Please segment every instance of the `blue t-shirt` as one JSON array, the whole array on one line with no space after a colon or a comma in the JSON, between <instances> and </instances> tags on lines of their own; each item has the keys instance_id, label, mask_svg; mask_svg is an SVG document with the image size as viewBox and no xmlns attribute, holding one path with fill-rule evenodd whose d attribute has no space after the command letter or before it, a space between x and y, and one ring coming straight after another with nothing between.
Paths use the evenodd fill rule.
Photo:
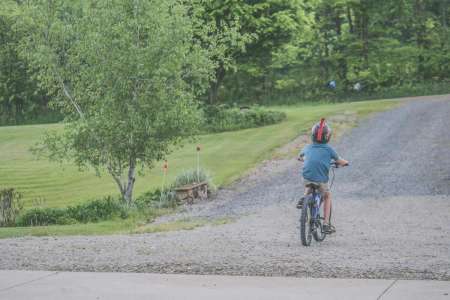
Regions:
<instances>
[{"instance_id":1,"label":"blue t-shirt","mask_svg":"<svg viewBox=\"0 0 450 300\"><path fill-rule=\"evenodd\" d=\"M338 155L332 147L327 144L314 143L306 146L299 154L303 156L305 160L303 168L303 177L310 181L324 183L328 182L329 178L328 175L329 174L330 164L332 160L338 160Z\"/></svg>"}]
</instances>

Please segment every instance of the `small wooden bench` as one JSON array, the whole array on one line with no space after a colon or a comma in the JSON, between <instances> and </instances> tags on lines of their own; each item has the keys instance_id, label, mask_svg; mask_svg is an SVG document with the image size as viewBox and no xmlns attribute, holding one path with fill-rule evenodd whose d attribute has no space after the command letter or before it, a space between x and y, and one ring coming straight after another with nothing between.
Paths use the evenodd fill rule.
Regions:
<instances>
[{"instance_id":1,"label":"small wooden bench","mask_svg":"<svg viewBox=\"0 0 450 300\"><path fill-rule=\"evenodd\" d=\"M199 198L203 200L207 199L208 191L208 187L207 182L201 182L199 183L195 183L183 186L179 188L175 189L177 199L181 201L185 201L189 204L193 204L195 199Z\"/></svg>"}]
</instances>

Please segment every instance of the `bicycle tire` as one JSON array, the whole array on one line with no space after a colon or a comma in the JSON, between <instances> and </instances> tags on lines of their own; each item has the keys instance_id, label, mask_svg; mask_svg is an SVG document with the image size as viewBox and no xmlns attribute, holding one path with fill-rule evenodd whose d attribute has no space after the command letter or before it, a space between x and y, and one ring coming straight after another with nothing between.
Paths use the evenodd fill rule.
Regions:
<instances>
[{"instance_id":1,"label":"bicycle tire","mask_svg":"<svg viewBox=\"0 0 450 300\"><path fill-rule=\"evenodd\" d=\"M303 246L309 246L311 243L312 238L311 217L312 217L311 212L311 205L310 205L312 197L311 196L307 196L304 200L300 218L300 235L301 241Z\"/></svg>"},{"instance_id":2,"label":"bicycle tire","mask_svg":"<svg viewBox=\"0 0 450 300\"><path fill-rule=\"evenodd\" d=\"M313 230L313 234L314 240L318 242L322 242L325 238L326 237L326 233L323 232L323 222L321 218L318 218L318 220L316 220L316 223L315 230ZM323 217L324 215L324 205L321 205L320 209L323 211Z\"/></svg>"},{"instance_id":3,"label":"bicycle tire","mask_svg":"<svg viewBox=\"0 0 450 300\"><path fill-rule=\"evenodd\" d=\"M330 203L330 212L329 221L331 225L332 213L332 203Z\"/></svg>"},{"instance_id":4,"label":"bicycle tire","mask_svg":"<svg viewBox=\"0 0 450 300\"><path fill-rule=\"evenodd\" d=\"M322 242L325 238L327 234L323 232L323 223L321 219L320 221L318 221L320 225L320 228L318 228L313 232L313 236L316 241L318 242ZM330 205L330 223L331 225L332 209L332 205ZM321 235L319 235L317 234L317 230L318 230L320 229ZM323 204L321 207L322 208L324 208ZM324 213L323 211L323 215L324 217Z\"/></svg>"}]
</instances>

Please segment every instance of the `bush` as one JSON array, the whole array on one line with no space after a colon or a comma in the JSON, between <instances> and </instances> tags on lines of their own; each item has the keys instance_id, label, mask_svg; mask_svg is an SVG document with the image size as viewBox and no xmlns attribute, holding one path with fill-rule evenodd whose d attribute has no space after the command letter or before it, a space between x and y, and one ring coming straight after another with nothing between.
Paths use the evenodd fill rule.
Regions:
<instances>
[{"instance_id":1,"label":"bush","mask_svg":"<svg viewBox=\"0 0 450 300\"><path fill-rule=\"evenodd\" d=\"M275 124L280 122L286 119L286 114L282 112L266 110L256 107L236 108L227 108L223 106L210 106L205 109L204 131L209 132L219 132L237 130L258 127Z\"/></svg>"},{"instance_id":2,"label":"bush","mask_svg":"<svg viewBox=\"0 0 450 300\"><path fill-rule=\"evenodd\" d=\"M413 81L411 82L406 82L396 85L384 86L378 86L372 89L368 87L362 82L363 86L361 91L358 91L346 89L339 89L333 90L322 88L313 93L308 94L303 91L298 91L295 93L286 94L282 93L273 95L264 99L260 103L267 105L280 105L304 103L313 102L311 103L324 102L343 102L360 101L384 99L388 99L402 97L409 97L431 95L446 94L450 93L450 81L427 81L423 82L419 81Z\"/></svg>"},{"instance_id":3,"label":"bush","mask_svg":"<svg viewBox=\"0 0 450 300\"><path fill-rule=\"evenodd\" d=\"M211 176L208 172L201 168L197 171L196 169L188 170L183 172L178 175L173 183L172 182L171 189L173 190L182 186L195 183L203 182L207 182L209 191L213 192L214 191L216 190L216 186L214 184Z\"/></svg>"},{"instance_id":4,"label":"bush","mask_svg":"<svg viewBox=\"0 0 450 300\"><path fill-rule=\"evenodd\" d=\"M18 226L42 226L59 224L57 225L65 225L77 223L97 222L103 220L107 220L117 216L125 219L128 215L127 209L118 201L109 196L105 198L65 208L33 208L28 210L17 219L16 224Z\"/></svg>"},{"instance_id":5,"label":"bush","mask_svg":"<svg viewBox=\"0 0 450 300\"><path fill-rule=\"evenodd\" d=\"M106 198L85 203L75 206L67 208L67 217L74 219L82 223L93 222L97 222L103 220L110 219L115 216L119 216L125 219L127 215L126 208L118 201L109 196Z\"/></svg>"},{"instance_id":6,"label":"bush","mask_svg":"<svg viewBox=\"0 0 450 300\"><path fill-rule=\"evenodd\" d=\"M173 183L167 188L163 190L158 189L144 193L136 199L134 203L138 209L146 209L156 207L161 208L174 207L178 205L176 196L175 189L188 184L191 184L205 181L208 185L208 194L215 192L217 188L215 186L209 173L201 168L197 174L197 170L191 170L185 171L178 175Z\"/></svg>"},{"instance_id":7,"label":"bush","mask_svg":"<svg viewBox=\"0 0 450 300\"><path fill-rule=\"evenodd\" d=\"M12 188L8 188L4 189L0 189L0 227L9 226L13 226L15 223L17 217L23 208L23 204L21 200L22 196L19 192L16 191Z\"/></svg>"},{"instance_id":8,"label":"bush","mask_svg":"<svg viewBox=\"0 0 450 300\"><path fill-rule=\"evenodd\" d=\"M138 197L134 202L135 206L139 209L146 209L158 207L159 208L163 208L174 207L178 205L176 195L174 191L169 188L162 190L158 189L151 191L145 193Z\"/></svg>"},{"instance_id":9,"label":"bush","mask_svg":"<svg viewBox=\"0 0 450 300\"><path fill-rule=\"evenodd\" d=\"M68 218L66 214L66 210L59 208L33 208L26 211L20 216L16 222L16 226L43 226L56 224L60 224L62 225L68 222Z\"/></svg>"}]
</instances>

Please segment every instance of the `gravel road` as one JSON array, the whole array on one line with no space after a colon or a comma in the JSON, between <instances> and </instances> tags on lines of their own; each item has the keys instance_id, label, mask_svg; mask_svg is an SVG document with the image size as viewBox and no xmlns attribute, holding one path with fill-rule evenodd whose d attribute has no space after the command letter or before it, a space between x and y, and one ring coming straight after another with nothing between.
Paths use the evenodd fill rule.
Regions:
<instances>
[{"instance_id":1,"label":"gravel road","mask_svg":"<svg viewBox=\"0 0 450 300\"><path fill-rule=\"evenodd\" d=\"M321 243L312 243L312 247L302 247L299 238L298 223L299 211L294 208L296 199L303 189L298 173L300 166L294 159L266 162L244 179L219 193L216 200L187 207L183 213L162 218L157 222L164 222L184 218L233 218L233 222L218 226L205 226L193 230L151 234L81 237L31 237L0 240L0 269L150 272L212 274L370 278L433 279L450 280L450 96L425 97L406 100L399 108L372 116L344 135L335 147L342 156L352 162L351 167L337 170L333 193L334 223L338 231Z\"/></svg>"}]
</instances>

